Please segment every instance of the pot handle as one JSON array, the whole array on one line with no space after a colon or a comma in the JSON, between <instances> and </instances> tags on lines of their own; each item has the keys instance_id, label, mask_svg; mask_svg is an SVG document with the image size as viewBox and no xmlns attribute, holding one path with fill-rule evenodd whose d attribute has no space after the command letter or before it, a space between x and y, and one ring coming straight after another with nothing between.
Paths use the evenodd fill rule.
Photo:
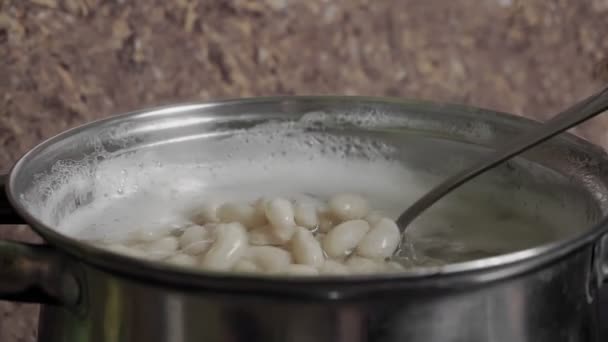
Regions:
<instances>
[{"instance_id":1,"label":"pot handle","mask_svg":"<svg viewBox=\"0 0 608 342\"><path fill-rule=\"evenodd\" d=\"M8 174L0 174L0 225L15 224L27 224L16 212L12 207L6 193L5 188L6 181L8 178Z\"/></svg>"},{"instance_id":2,"label":"pot handle","mask_svg":"<svg viewBox=\"0 0 608 342\"><path fill-rule=\"evenodd\" d=\"M604 233L597 241L595 244L595 249L594 253L596 257L595 267L598 281L600 285L608 286L608 233ZM604 225L608 223L604 221ZM603 220L607 221L607 219Z\"/></svg>"},{"instance_id":3,"label":"pot handle","mask_svg":"<svg viewBox=\"0 0 608 342\"><path fill-rule=\"evenodd\" d=\"M0 240L0 299L28 302L69 305L77 303L80 291L78 283L72 272L68 270L67 259L58 251L47 245L37 245L11 241ZM6 175L0 175L0 225L15 224L25 224L24 220L14 211L6 195L5 186Z\"/></svg>"},{"instance_id":4,"label":"pot handle","mask_svg":"<svg viewBox=\"0 0 608 342\"><path fill-rule=\"evenodd\" d=\"M43 245L36 245L7 241L0 241L0 299L7 300L65 305L72 305L78 302L80 289L77 281L72 272L68 269L64 257L51 247Z\"/></svg>"}]
</instances>

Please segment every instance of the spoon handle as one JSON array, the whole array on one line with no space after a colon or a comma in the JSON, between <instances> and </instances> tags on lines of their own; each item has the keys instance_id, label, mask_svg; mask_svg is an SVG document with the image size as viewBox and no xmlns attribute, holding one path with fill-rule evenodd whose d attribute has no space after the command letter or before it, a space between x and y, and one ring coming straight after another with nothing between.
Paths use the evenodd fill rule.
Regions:
<instances>
[{"instance_id":1,"label":"spoon handle","mask_svg":"<svg viewBox=\"0 0 608 342\"><path fill-rule=\"evenodd\" d=\"M482 173L498 165L506 160L527 150L603 112L608 109L608 87L567 109L546 122L515 139L503 147L498 149L488 157L481 160L470 167L461 171L445 180L433 188L404 211L396 221L402 232L423 212L444 196L456 188Z\"/></svg>"}]
</instances>

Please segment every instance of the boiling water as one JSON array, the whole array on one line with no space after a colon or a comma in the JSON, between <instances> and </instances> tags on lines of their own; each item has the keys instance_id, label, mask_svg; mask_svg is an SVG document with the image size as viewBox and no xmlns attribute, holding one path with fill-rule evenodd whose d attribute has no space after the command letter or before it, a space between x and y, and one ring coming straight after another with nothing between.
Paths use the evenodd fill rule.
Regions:
<instances>
[{"instance_id":1,"label":"boiling water","mask_svg":"<svg viewBox=\"0 0 608 342\"><path fill-rule=\"evenodd\" d=\"M279 196L296 199L300 197L317 197L325 199L336 193L346 191L355 192L367 197L374 207L380 208L390 217L398 217L403 202L408 203L423 190L417 187L412 175L404 171L403 167L395 162L372 163L361 160L348 160L316 159L258 164L249 162L225 163L217 166L183 165L176 167L160 167L143 179L125 176L125 188L121 194L114 194L81 208L60 222L60 230L69 235L87 239L123 238L128 231L143 227L150 229L161 229L186 223L192 212L208 201L224 201L251 202L260 197L272 197Z\"/></svg>"},{"instance_id":2,"label":"boiling water","mask_svg":"<svg viewBox=\"0 0 608 342\"><path fill-rule=\"evenodd\" d=\"M244 202L261 197L283 196L288 198L309 197L325 200L333 194L343 192L357 193L367 198L373 208L380 210L393 219L439 179L424 173L414 172L397 152L403 151L383 141L381 137L315 132L320 126L322 131L329 127L328 117L338 125L373 126L383 115L366 115L326 116L322 113L310 113L297 122L267 123L226 135L215 133L218 137L209 138L194 128L191 137L181 132L179 139L138 149L136 153L104 153L102 144L97 142L99 155L92 155L81 161L59 161L49 175L40 177L37 184L22 197L39 219L66 235L83 240L122 241L134 230L169 230L189 224L193 213L206 201L215 200ZM532 210L525 210L501 199L537 196L520 189L507 196L508 188L492 189L487 184L462 196L453 196L437 204L408 228L408 234L420 256L428 256L444 262L454 262L510 252L535 246L557 239L557 232L551 224ZM127 144L134 139L130 133L115 132L109 135L119 137L125 135ZM44 193L45 200L40 202L40 193Z\"/></svg>"},{"instance_id":3,"label":"boiling water","mask_svg":"<svg viewBox=\"0 0 608 342\"><path fill-rule=\"evenodd\" d=\"M347 191L360 194L368 199L372 207L385 213L388 217L396 219L402 210L425 191L430 180L409 170L397 161L379 160L320 158L313 159L267 160L263 163L236 162L202 166L198 165L160 166L146 170L145 177L136 169L104 170L100 172L121 176L111 181L119 186L117 192L104 194L101 198L65 217L59 224L60 232L85 240L122 241L134 230L169 230L187 225L195 211L208 201L251 202L260 197L280 196L293 199L313 197L325 200L334 194ZM552 239L551 230L532 216L513 212L480 198L476 201L446 202L417 221L409 230L416 249L422 255L449 262L473 259L531 247ZM107 164L107 168L119 168L125 166L115 162ZM98 185L107 191L107 183Z\"/></svg>"}]
</instances>

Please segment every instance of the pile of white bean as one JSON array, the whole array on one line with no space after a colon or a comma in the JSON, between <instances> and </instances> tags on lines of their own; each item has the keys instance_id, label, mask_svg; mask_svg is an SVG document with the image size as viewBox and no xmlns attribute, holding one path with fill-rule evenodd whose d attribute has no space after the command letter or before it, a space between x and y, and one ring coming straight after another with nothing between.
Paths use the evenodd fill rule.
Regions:
<instances>
[{"instance_id":1,"label":"pile of white bean","mask_svg":"<svg viewBox=\"0 0 608 342\"><path fill-rule=\"evenodd\" d=\"M395 222L376 211L371 211L367 199L355 194L337 194L325 202L289 200L284 198L260 199L252 203L219 202L209 201L193 216L191 225L172 231L137 231L125 243L98 243L110 250L131 256L163 261L185 267L194 267L206 270L295 275L339 275L396 272L404 268L390 259L400 244L400 232Z\"/></svg>"}]
</instances>

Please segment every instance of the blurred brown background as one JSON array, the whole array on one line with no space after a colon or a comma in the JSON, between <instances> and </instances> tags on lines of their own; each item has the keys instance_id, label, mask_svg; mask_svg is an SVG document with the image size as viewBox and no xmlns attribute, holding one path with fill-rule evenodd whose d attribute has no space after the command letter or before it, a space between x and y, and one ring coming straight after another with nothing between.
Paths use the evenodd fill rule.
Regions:
<instances>
[{"instance_id":1,"label":"blurred brown background","mask_svg":"<svg viewBox=\"0 0 608 342\"><path fill-rule=\"evenodd\" d=\"M184 101L260 95L297 94L354 94L419 98L468 104L511 112L541 119L608 82L608 0L299 0L231 1L209 0L140 1L118 0L0 0L0 167L7 168L25 151L41 140L70 127L98 118L143 107ZM34 341L36 306L0 302L0 342ZM576 131L581 135L608 147L607 116ZM34 239L26 228L2 230L2 238Z\"/></svg>"}]
</instances>

